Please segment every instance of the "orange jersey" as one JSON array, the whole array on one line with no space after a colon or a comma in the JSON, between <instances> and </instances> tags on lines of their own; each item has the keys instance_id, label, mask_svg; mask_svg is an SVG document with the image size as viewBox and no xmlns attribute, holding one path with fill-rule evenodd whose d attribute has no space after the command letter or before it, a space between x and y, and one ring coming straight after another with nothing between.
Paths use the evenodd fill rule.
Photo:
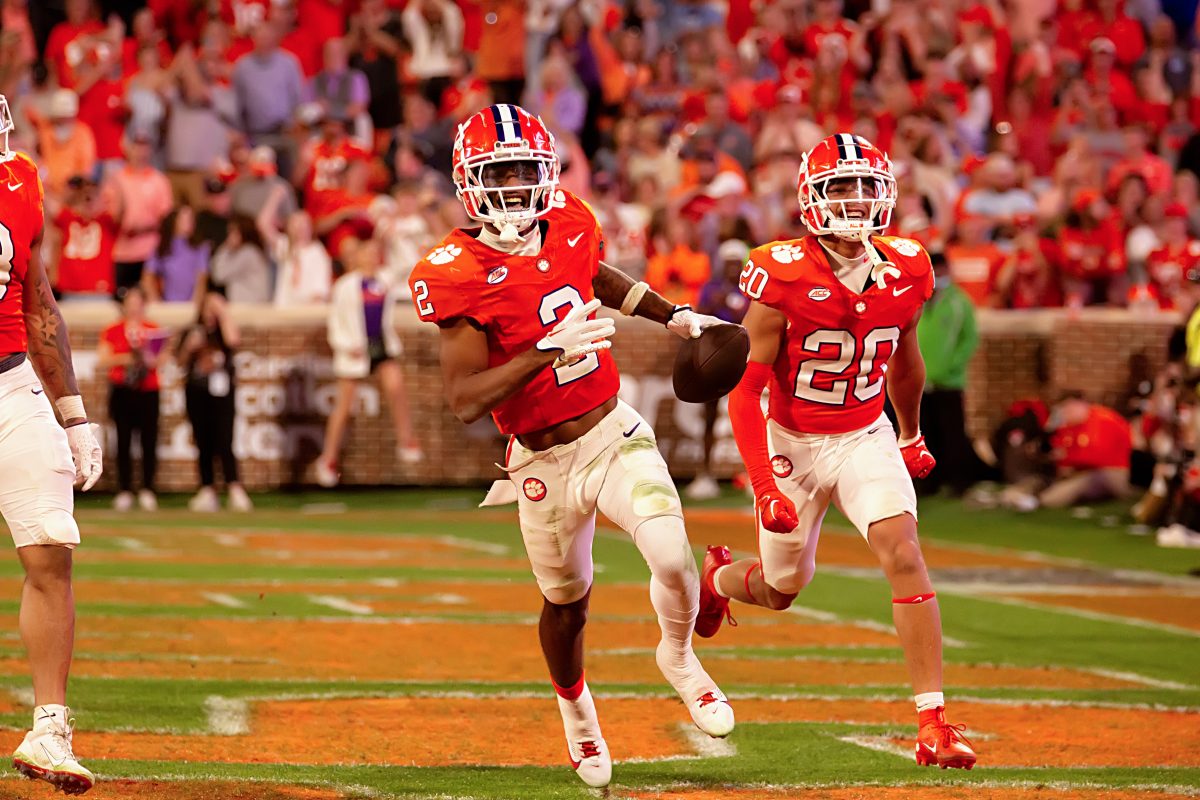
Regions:
<instances>
[{"instance_id":1,"label":"orange jersey","mask_svg":"<svg viewBox=\"0 0 1200 800\"><path fill-rule=\"evenodd\" d=\"M43 190L37 169L30 157L22 153L14 153L8 160L0 163L0 194L5 201L0 212L0 356L27 351L27 338L23 308L23 284L29 269L34 243L41 233L44 225Z\"/></svg>"},{"instance_id":2,"label":"orange jersey","mask_svg":"<svg viewBox=\"0 0 1200 800\"><path fill-rule=\"evenodd\" d=\"M370 153L354 141L347 138L335 143L330 143L322 140L312 145L312 160L303 180L306 205L313 203L321 193L338 190L345 188L344 173L350 163L357 160L370 161Z\"/></svg>"},{"instance_id":3,"label":"orange jersey","mask_svg":"<svg viewBox=\"0 0 1200 800\"><path fill-rule=\"evenodd\" d=\"M783 312L789 323L775 363L770 388L769 416L785 428L799 433L838 434L859 430L872 424L882 413L884 402L884 374L903 330L933 292L933 276L928 253L914 240L892 237L872 237L880 256L900 269L902 276L889 278L884 289L871 282L861 294L850 291L838 280L817 237L807 236L801 239L767 244L753 250L738 285L749 298Z\"/></svg>"},{"instance_id":4,"label":"orange jersey","mask_svg":"<svg viewBox=\"0 0 1200 800\"><path fill-rule=\"evenodd\" d=\"M487 333L490 368L502 365L535 345L572 309L594 299L593 284L605 246L602 231L590 208L570 192L556 191L551 210L540 222L544 243L536 256L516 256L500 252L478 241L470 230L457 229L415 266L408 280L419 318L441 325L466 317ZM492 411L497 426L504 434L519 434L544 429L585 414L617 394L621 380L611 354L605 349L561 368L547 367Z\"/></svg>"}]
</instances>

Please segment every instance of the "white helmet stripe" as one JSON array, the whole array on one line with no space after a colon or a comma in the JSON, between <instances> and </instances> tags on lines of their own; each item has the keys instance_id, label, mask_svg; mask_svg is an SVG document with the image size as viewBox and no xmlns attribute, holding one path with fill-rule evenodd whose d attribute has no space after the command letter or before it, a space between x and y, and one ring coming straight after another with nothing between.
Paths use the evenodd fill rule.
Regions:
<instances>
[{"instance_id":1,"label":"white helmet stripe","mask_svg":"<svg viewBox=\"0 0 1200 800\"><path fill-rule=\"evenodd\" d=\"M518 116L515 107L509 104L498 104L491 107L493 118L497 131L498 142L514 142L521 139L521 129Z\"/></svg>"},{"instance_id":2,"label":"white helmet stripe","mask_svg":"<svg viewBox=\"0 0 1200 800\"><path fill-rule=\"evenodd\" d=\"M857 160L863 158L858 146L853 135L844 133L837 134L839 148L843 153L843 158L853 160Z\"/></svg>"}]
</instances>

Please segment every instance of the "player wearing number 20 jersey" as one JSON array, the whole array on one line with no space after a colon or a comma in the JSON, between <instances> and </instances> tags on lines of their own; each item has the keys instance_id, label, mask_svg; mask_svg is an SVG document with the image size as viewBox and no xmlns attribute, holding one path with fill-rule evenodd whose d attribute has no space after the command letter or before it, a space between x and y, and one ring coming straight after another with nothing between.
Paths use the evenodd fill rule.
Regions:
<instances>
[{"instance_id":1,"label":"player wearing number 20 jersey","mask_svg":"<svg viewBox=\"0 0 1200 800\"><path fill-rule=\"evenodd\" d=\"M925 477L935 464L919 432L919 408L926 373L915 333L922 306L934 291L930 258L916 241L878 235L889 226L896 199L896 183L888 157L860 136L840 133L819 142L803 159L797 192L809 236L755 248L740 278L740 289L752 300L744 322L751 339L750 362L741 383L730 396L729 411L736 441L750 475L756 498L759 558L733 562L727 547L710 547L705 559L697 634L714 636L728 612L730 599L785 610L813 576L820 527L830 502L836 504L869 543L892 587L894 619L912 677L919 724L916 763L971 769L976 757L960 729L945 722L939 611L918 542L913 477ZM900 440L883 412L885 391L896 411ZM769 420L761 414L761 394L769 386Z\"/></svg>"},{"instance_id":2,"label":"player wearing number 20 jersey","mask_svg":"<svg viewBox=\"0 0 1200 800\"><path fill-rule=\"evenodd\" d=\"M651 570L650 596L662 630L656 663L684 702L696 726L711 736L726 736L735 725L732 708L694 654L691 641L698 606L699 578L684 527L679 499L648 422L617 398L620 379L608 347L616 325L594 313L602 305L659 322L686 339L714 321L672 304L604 262L604 237L586 203L557 187L559 164L552 136L540 120L518 107L504 104L485 108L459 127L454 148L454 181L467 213L481 227L452 232L412 270L409 281L417 315L440 328L442 374L449 406L462 421L472 422L490 412L500 430L510 435L504 467L509 479L496 482L484 503L490 505L516 501L523 541L544 602L539 638L556 693L572 767L588 786L605 787L611 778L612 762L583 672L581 642L593 577L591 545L598 510L630 534Z\"/></svg>"}]
</instances>

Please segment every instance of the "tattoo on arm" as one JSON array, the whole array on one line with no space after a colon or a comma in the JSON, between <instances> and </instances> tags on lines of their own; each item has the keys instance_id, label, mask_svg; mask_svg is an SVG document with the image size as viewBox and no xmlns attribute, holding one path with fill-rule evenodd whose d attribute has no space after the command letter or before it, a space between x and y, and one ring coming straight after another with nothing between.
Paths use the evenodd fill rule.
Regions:
<instances>
[{"instance_id":1,"label":"tattoo on arm","mask_svg":"<svg viewBox=\"0 0 1200 800\"><path fill-rule=\"evenodd\" d=\"M24 309L30 359L45 389L53 400L79 393L73 367L66 325L52 293L50 283L40 262L33 256L24 286Z\"/></svg>"},{"instance_id":2,"label":"tattoo on arm","mask_svg":"<svg viewBox=\"0 0 1200 800\"><path fill-rule=\"evenodd\" d=\"M636 282L621 270L601 261L600 270L593 280L593 288L595 295L607 307L619 309L630 289ZM651 289L645 293L631 316L639 316L665 325L670 319L674 308L673 304Z\"/></svg>"}]
</instances>

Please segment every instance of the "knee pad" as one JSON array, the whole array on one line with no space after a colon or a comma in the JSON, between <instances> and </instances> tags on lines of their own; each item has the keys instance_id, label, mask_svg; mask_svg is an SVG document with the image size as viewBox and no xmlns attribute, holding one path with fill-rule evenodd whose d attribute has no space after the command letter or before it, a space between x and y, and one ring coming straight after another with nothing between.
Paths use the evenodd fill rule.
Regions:
<instances>
[{"instance_id":1,"label":"knee pad","mask_svg":"<svg viewBox=\"0 0 1200 800\"><path fill-rule=\"evenodd\" d=\"M58 545L73 547L80 543L80 534L78 526L72 515L65 511L57 509L45 512L38 522L41 530L35 531L35 544Z\"/></svg>"},{"instance_id":2,"label":"knee pad","mask_svg":"<svg viewBox=\"0 0 1200 800\"><path fill-rule=\"evenodd\" d=\"M585 596L590 588L591 581L581 576L580 577L566 581L556 586L540 586L543 597L553 605L565 605L576 602Z\"/></svg>"}]
</instances>

